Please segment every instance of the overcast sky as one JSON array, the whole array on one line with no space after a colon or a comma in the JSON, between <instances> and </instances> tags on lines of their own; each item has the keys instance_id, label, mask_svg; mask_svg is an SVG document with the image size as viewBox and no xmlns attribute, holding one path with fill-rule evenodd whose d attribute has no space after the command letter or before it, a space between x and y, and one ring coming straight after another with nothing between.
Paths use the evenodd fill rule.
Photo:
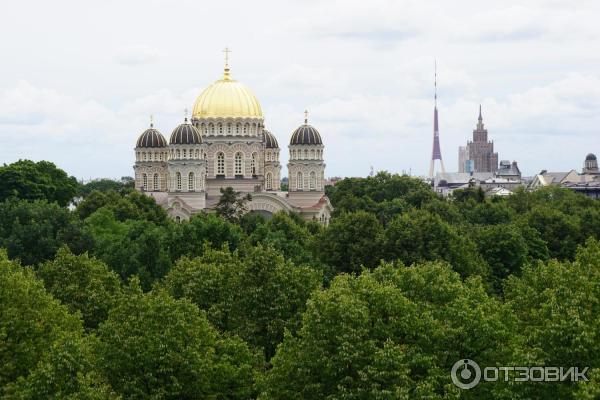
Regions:
<instances>
[{"instance_id":1,"label":"overcast sky","mask_svg":"<svg viewBox=\"0 0 600 400\"><path fill-rule=\"evenodd\" d=\"M557 171L581 168L587 152L600 153L600 1L468 1L391 1L380 0L308 1L242 1L158 0L128 1L2 0L0 27L0 163L9 163L21 158L52 161L78 178L132 176L133 149L137 136L149 125L149 115L154 114L156 126L167 138L204 87L222 76L224 46L230 46L232 76L250 87L262 104L266 126L278 137L285 163L290 134L302 121L305 107L310 111L309 121L321 132L326 146L327 176L366 176L370 169L427 174L432 145L433 69L437 58L441 148L447 170L457 171L458 147L471 138L480 102L486 126L500 159L517 160L523 172L529 176L543 169Z\"/></svg>"}]
</instances>

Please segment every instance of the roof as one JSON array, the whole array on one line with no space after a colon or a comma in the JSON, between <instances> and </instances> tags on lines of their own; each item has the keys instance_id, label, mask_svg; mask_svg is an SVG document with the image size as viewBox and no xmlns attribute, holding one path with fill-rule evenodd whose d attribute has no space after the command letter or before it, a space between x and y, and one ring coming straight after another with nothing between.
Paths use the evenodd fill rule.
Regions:
<instances>
[{"instance_id":1,"label":"roof","mask_svg":"<svg viewBox=\"0 0 600 400\"><path fill-rule=\"evenodd\" d=\"M279 148L278 142L273 134L267 130L263 130L263 132L265 140L265 147L268 148Z\"/></svg>"},{"instance_id":2,"label":"roof","mask_svg":"<svg viewBox=\"0 0 600 400\"><path fill-rule=\"evenodd\" d=\"M200 132L192 125L187 122L187 117L185 122L174 129L171 135L170 140L170 144L202 144L202 138Z\"/></svg>"},{"instance_id":3,"label":"roof","mask_svg":"<svg viewBox=\"0 0 600 400\"><path fill-rule=\"evenodd\" d=\"M293 133L290 141L290 145L321 145L323 144L321 136L317 130L312 126L306 123L297 128Z\"/></svg>"},{"instance_id":4,"label":"roof","mask_svg":"<svg viewBox=\"0 0 600 400\"><path fill-rule=\"evenodd\" d=\"M144 131L139 137L136 144L136 148L157 148L166 147L167 145L166 139L164 137L158 130L154 129L152 123L150 128Z\"/></svg>"}]
</instances>

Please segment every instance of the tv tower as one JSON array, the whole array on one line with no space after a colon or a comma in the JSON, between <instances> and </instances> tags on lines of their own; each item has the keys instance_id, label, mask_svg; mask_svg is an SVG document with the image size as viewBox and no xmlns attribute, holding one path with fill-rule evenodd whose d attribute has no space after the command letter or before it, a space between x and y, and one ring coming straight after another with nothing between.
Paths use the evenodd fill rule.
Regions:
<instances>
[{"instance_id":1,"label":"tv tower","mask_svg":"<svg viewBox=\"0 0 600 400\"><path fill-rule=\"evenodd\" d=\"M445 173L445 169L444 164L442 158L439 137L438 113L437 106L437 62L435 62L434 77L434 89L435 87L434 96L435 105L434 108L434 130L433 145L431 161L430 162L429 177L432 178L434 177L434 166L435 160L440 160L441 169L442 173Z\"/></svg>"}]
</instances>

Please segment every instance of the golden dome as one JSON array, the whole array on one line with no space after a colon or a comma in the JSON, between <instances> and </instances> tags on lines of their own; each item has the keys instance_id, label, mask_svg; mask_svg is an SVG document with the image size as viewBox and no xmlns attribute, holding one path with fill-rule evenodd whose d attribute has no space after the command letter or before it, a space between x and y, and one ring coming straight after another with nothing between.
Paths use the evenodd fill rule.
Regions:
<instances>
[{"instance_id":1,"label":"golden dome","mask_svg":"<svg viewBox=\"0 0 600 400\"><path fill-rule=\"evenodd\" d=\"M262 110L260 104L255 96L246 86L239 82L230 78L229 70L226 66L224 76L222 79L216 81L202 92L197 99L194 105L192 117L195 118L263 118Z\"/></svg>"}]
</instances>

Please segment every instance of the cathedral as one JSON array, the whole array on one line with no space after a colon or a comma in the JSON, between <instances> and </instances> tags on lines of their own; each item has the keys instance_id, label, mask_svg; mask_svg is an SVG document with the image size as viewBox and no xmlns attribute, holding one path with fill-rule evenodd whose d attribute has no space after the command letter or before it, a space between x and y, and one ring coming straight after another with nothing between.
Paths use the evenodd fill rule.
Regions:
<instances>
[{"instance_id":1,"label":"cathedral","mask_svg":"<svg viewBox=\"0 0 600 400\"><path fill-rule=\"evenodd\" d=\"M296 212L307 220L314 220L326 225L329 221L332 207L324 191L325 178L324 145L320 134L317 129L309 124L306 111L304 123L292 132L289 143L288 182L287 192L281 188L280 146L274 134L267 130L259 101L245 85L233 79L226 59L223 77L202 91L193 106L191 118L187 118L173 130L168 141L152 124L138 137L135 148L135 188L152 197L167 210L170 217L177 221L189 219L192 215L203 211L211 212L220 199L220 189L230 187L243 194L250 193L252 198L248 205L248 211L259 213L267 217L279 211Z\"/></svg>"}]
</instances>

